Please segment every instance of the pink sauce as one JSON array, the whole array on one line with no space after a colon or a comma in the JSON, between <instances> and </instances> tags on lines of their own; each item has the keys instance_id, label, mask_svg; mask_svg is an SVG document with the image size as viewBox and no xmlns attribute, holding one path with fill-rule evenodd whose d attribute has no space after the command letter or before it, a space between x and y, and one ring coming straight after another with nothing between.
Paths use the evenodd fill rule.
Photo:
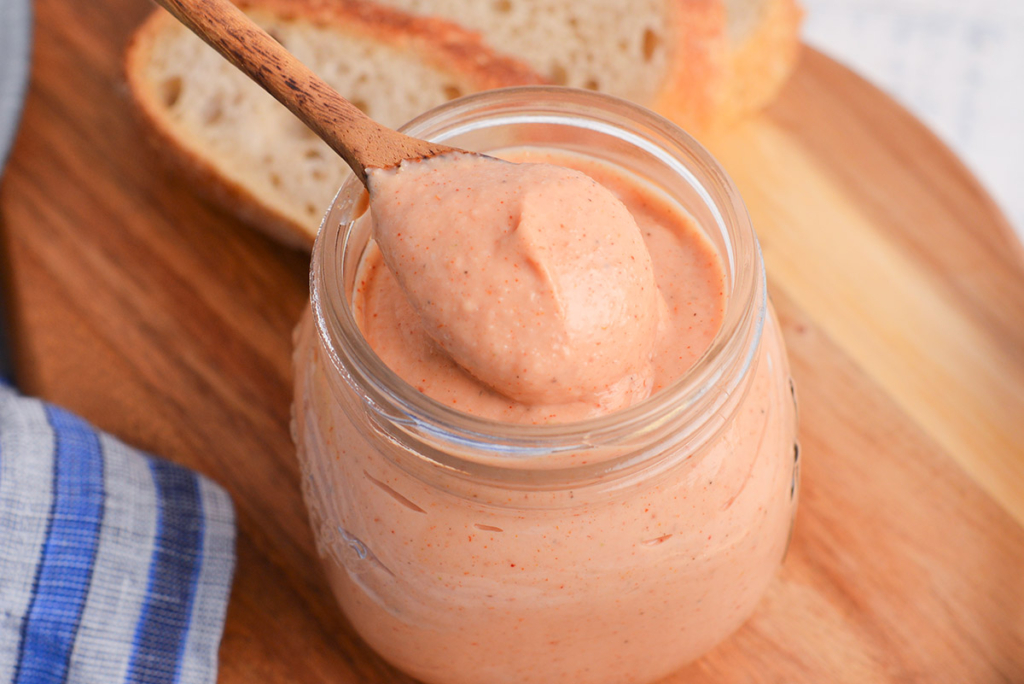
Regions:
<instances>
[{"instance_id":1,"label":"pink sauce","mask_svg":"<svg viewBox=\"0 0 1024 684\"><path fill-rule=\"evenodd\" d=\"M570 421L601 414L640 401L681 376L707 347L720 327L725 304L723 268L713 247L678 206L609 166L577 156L511 149L504 156L519 162L552 161L563 166L487 162L472 169L440 161L421 162L391 180L385 197L373 197L374 234L394 263L386 267L379 248L372 248L365 258L355 298L357 320L372 348L395 373L427 395L468 413L504 421L529 422ZM403 199L415 194L432 199L425 203Z\"/></svg>"},{"instance_id":2,"label":"pink sauce","mask_svg":"<svg viewBox=\"0 0 1024 684\"><path fill-rule=\"evenodd\" d=\"M651 392L651 356L659 325L659 303L650 256L636 223L621 200L585 174L566 167L540 163L509 163L480 155L456 153L369 172L374 235L389 269L405 297L390 291L382 304L394 311L396 299L409 303L422 332L459 366L490 389L523 404L548 405L583 401L608 411L645 399ZM375 329L381 337L400 332Z\"/></svg>"},{"instance_id":3,"label":"pink sauce","mask_svg":"<svg viewBox=\"0 0 1024 684\"><path fill-rule=\"evenodd\" d=\"M666 454L684 455L670 468L607 490L548 491L485 488L477 482L407 469L400 449L381 437L360 401L327 361L308 315L300 328L296 357L296 438L304 473L304 490L331 585L352 625L377 652L414 677L432 684L622 684L652 682L704 652L738 627L752 612L784 555L795 503L794 419L785 354L775 318L769 309L762 340L743 387L714 412L729 417L702 446L666 446ZM651 355L650 392L657 392L683 375L706 350L721 325L725 303L723 267L706 237L677 206L632 176L586 158L518 148L503 155L523 161L544 160L579 168L613 192L632 213L652 260L653 272L663 303ZM428 330L373 246L365 255L353 300L358 321L371 347L403 380L441 403L480 416L518 423L563 422L604 413L610 408L591 395L560 404L518 401L489 387L454 361ZM538 456L537 469L550 465L555 455Z\"/></svg>"}]
</instances>

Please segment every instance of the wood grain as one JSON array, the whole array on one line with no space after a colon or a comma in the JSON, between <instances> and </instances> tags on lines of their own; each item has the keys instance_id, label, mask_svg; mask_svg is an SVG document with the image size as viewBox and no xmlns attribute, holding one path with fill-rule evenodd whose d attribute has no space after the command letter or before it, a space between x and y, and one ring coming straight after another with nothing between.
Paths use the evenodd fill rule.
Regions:
<instances>
[{"instance_id":1,"label":"wood grain","mask_svg":"<svg viewBox=\"0 0 1024 684\"><path fill-rule=\"evenodd\" d=\"M910 116L844 69L808 50L794 79L769 113L727 136L707 141L741 186L762 240L773 295L782 319L800 395L804 472L801 508L789 559L754 618L734 637L669 682L1024 682L1024 285L1018 247L999 212L958 161ZM0 195L6 278L10 279L20 377L24 389L67 406L131 443L197 469L227 486L239 512L238 566L221 653L221 682L408 682L363 646L335 605L319 567L298 488L299 474L289 436L291 330L307 296L307 256L283 249L196 199L179 180L154 162L129 114L118 59L131 30L151 8L136 0L38 0L34 72L24 123Z\"/></svg>"}]
</instances>

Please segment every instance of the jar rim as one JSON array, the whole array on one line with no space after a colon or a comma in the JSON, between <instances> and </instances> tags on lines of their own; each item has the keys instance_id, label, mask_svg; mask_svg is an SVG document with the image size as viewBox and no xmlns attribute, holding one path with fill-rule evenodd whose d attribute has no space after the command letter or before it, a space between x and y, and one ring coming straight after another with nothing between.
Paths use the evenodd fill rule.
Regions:
<instances>
[{"instance_id":1,"label":"jar rim","mask_svg":"<svg viewBox=\"0 0 1024 684\"><path fill-rule=\"evenodd\" d=\"M419 391L392 371L364 339L344 290L342 272L345 251L351 248L352 222L341 222L342 200L359 184L353 175L347 179L325 215L314 246L310 277L312 316L322 345L335 370L359 387L371 408L409 433L459 446L442 457L443 465L461 470L471 460L475 469L538 467L538 459L554 453L577 453L599 446L631 443L667 423L691 422L714 403L713 391L728 375L737 387L749 371L759 345L767 309L763 264L759 245L744 204L731 178L704 147L674 123L637 105L605 94L556 86L525 86L481 92L454 100L417 117L399 129L406 134L442 142L460 133L494 124L493 116L544 123L546 117L554 122L610 132L663 159L698 191L718 225L700 227L721 230L733 273L722 324L708 348L680 378L643 401L607 414L575 421L538 424L509 423L473 415L451 408ZM482 465L480 459L461 455L483 450L496 456ZM486 111L492 119L473 120L468 118Z\"/></svg>"}]
</instances>

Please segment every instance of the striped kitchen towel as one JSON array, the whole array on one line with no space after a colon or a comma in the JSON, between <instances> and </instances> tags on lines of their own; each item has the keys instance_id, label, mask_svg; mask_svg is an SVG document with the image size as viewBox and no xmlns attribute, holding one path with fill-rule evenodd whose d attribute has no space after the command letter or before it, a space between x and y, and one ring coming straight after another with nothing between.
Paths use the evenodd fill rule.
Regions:
<instances>
[{"instance_id":1,"label":"striped kitchen towel","mask_svg":"<svg viewBox=\"0 0 1024 684\"><path fill-rule=\"evenodd\" d=\"M0 385L0 684L36 684L64 682L94 684L181 682L185 684L209 684L216 680L217 656L234 564L234 511L228 495L217 485L187 469L135 451L60 408L23 397Z\"/></svg>"}]
</instances>

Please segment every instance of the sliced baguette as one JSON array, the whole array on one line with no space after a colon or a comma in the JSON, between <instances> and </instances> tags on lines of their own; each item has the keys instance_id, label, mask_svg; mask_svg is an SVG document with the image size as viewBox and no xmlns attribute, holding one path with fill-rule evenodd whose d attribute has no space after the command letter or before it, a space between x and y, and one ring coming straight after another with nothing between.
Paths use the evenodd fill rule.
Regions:
<instances>
[{"instance_id":1,"label":"sliced baguette","mask_svg":"<svg viewBox=\"0 0 1024 684\"><path fill-rule=\"evenodd\" d=\"M793 67L799 46L798 32L801 14L795 0L548 0L378 0L389 5L421 15L435 15L453 20L481 33L496 49L519 56L555 83L599 89L660 111L687 128L698 130L728 122L761 108L776 94Z\"/></svg>"},{"instance_id":2,"label":"sliced baguette","mask_svg":"<svg viewBox=\"0 0 1024 684\"><path fill-rule=\"evenodd\" d=\"M348 171L343 161L284 108L161 9L156 11L136 32L126 54L126 75L131 95L156 146L209 197L286 244L307 249L312 243L323 214ZM240 4L246 12L337 90L386 126L396 127L420 113L462 94L498 87L542 83L543 79L522 63L499 55L482 44L478 36L440 19L412 17L388 8L346 0L247 0Z\"/></svg>"},{"instance_id":3,"label":"sliced baguette","mask_svg":"<svg viewBox=\"0 0 1024 684\"><path fill-rule=\"evenodd\" d=\"M688 128L700 129L713 120L726 92L728 48L725 8L722 0L378 0L386 4L421 16L432 15L456 21L468 28L479 32L493 48L520 57L554 83L603 91L660 111Z\"/></svg>"}]
</instances>

